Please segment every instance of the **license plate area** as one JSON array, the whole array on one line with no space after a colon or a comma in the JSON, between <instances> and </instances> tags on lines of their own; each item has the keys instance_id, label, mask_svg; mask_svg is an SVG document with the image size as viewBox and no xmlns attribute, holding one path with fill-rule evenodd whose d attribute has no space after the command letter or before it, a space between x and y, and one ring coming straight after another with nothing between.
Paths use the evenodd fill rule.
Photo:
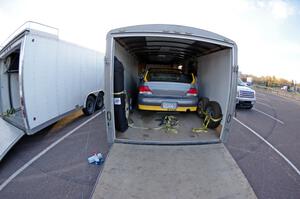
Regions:
<instances>
[{"instance_id":1,"label":"license plate area","mask_svg":"<svg viewBox=\"0 0 300 199\"><path fill-rule=\"evenodd\" d=\"M176 110L177 106L177 103L173 102L163 102L161 105L162 108L165 109L172 110Z\"/></svg>"}]
</instances>

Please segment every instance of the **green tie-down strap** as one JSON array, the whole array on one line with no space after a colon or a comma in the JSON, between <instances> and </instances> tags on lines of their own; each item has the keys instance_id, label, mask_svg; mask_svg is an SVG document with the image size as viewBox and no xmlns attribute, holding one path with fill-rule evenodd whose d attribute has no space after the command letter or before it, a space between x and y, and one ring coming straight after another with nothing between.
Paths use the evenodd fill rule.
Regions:
<instances>
[{"instance_id":1,"label":"green tie-down strap","mask_svg":"<svg viewBox=\"0 0 300 199\"><path fill-rule=\"evenodd\" d=\"M203 126L200 128L192 128L192 132L197 133L204 133L208 132L208 126L210 122L210 121L217 122L222 120L222 117L218 118L214 119L216 118L212 118L212 116L211 116L206 112L204 112L205 116L205 118L203 122Z\"/></svg>"},{"instance_id":2,"label":"green tie-down strap","mask_svg":"<svg viewBox=\"0 0 300 199\"><path fill-rule=\"evenodd\" d=\"M147 130L159 130L164 129L165 133L169 133L169 132L177 134L178 132L176 128L178 125L178 119L174 116L167 116L169 115L165 116L160 119L157 120L160 121L159 127L143 127L135 126L133 120L129 118L128 122L128 126L132 128Z\"/></svg>"},{"instance_id":3,"label":"green tie-down strap","mask_svg":"<svg viewBox=\"0 0 300 199\"><path fill-rule=\"evenodd\" d=\"M159 130L163 128L163 126L157 127L147 127L135 126L133 121L130 117L128 120L128 126L131 128L139 129L146 130Z\"/></svg>"},{"instance_id":4,"label":"green tie-down strap","mask_svg":"<svg viewBox=\"0 0 300 199\"><path fill-rule=\"evenodd\" d=\"M163 119L162 124L163 126L164 124L163 129L165 129L165 132L168 133L170 132L173 133L177 134L178 132L176 128L178 125L178 119L174 116L165 116Z\"/></svg>"}]
</instances>

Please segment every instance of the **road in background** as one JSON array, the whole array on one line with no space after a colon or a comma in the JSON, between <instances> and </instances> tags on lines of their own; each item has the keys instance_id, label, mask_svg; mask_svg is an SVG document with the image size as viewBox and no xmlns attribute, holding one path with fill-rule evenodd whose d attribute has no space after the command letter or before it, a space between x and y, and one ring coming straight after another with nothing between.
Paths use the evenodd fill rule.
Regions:
<instances>
[{"instance_id":1,"label":"road in background","mask_svg":"<svg viewBox=\"0 0 300 199\"><path fill-rule=\"evenodd\" d=\"M269 146L250 131L234 119L228 141L226 145L242 170L259 198L270 198L274 199L278 198L291 198L300 199L300 177L290 165ZM279 151L292 163L300 170L300 106L297 102L270 94L257 92L258 99L254 109L250 110L237 110L237 119L260 135Z\"/></svg>"}]
</instances>

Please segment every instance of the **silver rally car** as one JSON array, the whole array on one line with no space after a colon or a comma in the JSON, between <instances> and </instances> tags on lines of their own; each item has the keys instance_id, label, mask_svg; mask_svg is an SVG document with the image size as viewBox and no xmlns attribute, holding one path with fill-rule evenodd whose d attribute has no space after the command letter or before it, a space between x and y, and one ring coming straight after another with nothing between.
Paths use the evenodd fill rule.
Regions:
<instances>
[{"instance_id":1,"label":"silver rally car","mask_svg":"<svg viewBox=\"0 0 300 199\"><path fill-rule=\"evenodd\" d=\"M138 107L140 110L163 111L181 111L179 112L195 111L197 110L198 96L198 92L196 84L196 80L193 73L187 74L182 71L183 70L168 68L152 68L147 70L141 83L139 87L138 102Z\"/></svg>"}]
</instances>

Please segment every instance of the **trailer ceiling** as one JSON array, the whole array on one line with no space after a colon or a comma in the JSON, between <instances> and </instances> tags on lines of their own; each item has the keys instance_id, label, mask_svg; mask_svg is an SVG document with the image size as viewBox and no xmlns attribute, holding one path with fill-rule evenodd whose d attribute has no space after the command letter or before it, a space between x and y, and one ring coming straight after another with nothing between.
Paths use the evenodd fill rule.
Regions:
<instances>
[{"instance_id":1,"label":"trailer ceiling","mask_svg":"<svg viewBox=\"0 0 300 199\"><path fill-rule=\"evenodd\" d=\"M180 64L184 61L201 56L205 55L228 48L228 47L205 42L190 40L186 39L163 37L119 37L115 39L119 44L125 48L128 52L137 57L138 60L143 63L160 64Z\"/></svg>"}]
</instances>

